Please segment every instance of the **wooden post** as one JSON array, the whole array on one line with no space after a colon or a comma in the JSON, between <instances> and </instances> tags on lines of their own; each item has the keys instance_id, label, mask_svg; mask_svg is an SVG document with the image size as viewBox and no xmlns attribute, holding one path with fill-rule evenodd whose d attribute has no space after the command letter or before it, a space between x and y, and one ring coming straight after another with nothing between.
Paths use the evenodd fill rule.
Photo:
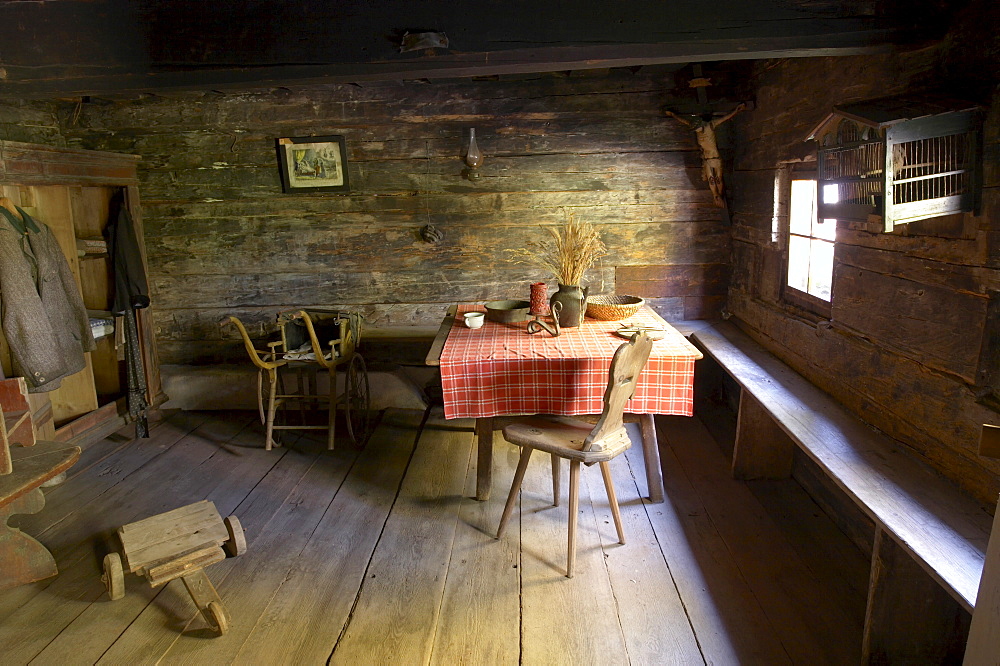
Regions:
<instances>
[{"instance_id":1,"label":"wooden post","mask_svg":"<svg viewBox=\"0 0 1000 666\"><path fill-rule=\"evenodd\" d=\"M747 480L763 478L772 479L787 478L791 473L795 444L777 424L761 403L748 390L741 390L735 446L733 451L732 470L734 478Z\"/></svg>"},{"instance_id":2,"label":"wooden post","mask_svg":"<svg viewBox=\"0 0 1000 666\"><path fill-rule=\"evenodd\" d=\"M930 575L881 528L877 528L873 552L862 649L862 664L933 664L956 663L962 658L969 622L968 614Z\"/></svg>"},{"instance_id":3,"label":"wooden post","mask_svg":"<svg viewBox=\"0 0 1000 666\"><path fill-rule=\"evenodd\" d=\"M995 515L976 602L971 623L964 661L964 666L996 666L1000 661L1000 503Z\"/></svg>"}]
</instances>

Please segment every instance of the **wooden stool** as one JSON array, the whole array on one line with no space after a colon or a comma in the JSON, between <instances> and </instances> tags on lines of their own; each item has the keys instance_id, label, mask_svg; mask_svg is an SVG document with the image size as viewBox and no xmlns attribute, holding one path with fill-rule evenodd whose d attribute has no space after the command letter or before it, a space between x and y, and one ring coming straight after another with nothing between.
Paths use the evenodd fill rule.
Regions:
<instances>
[{"instance_id":1,"label":"wooden stool","mask_svg":"<svg viewBox=\"0 0 1000 666\"><path fill-rule=\"evenodd\" d=\"M236 516L229 516L223 521L214 504L205 500L129 524L118 529L125 562L125 569L120 554L115 552L105 555L103 581L111 599L116 600L124 597L124 572L137 573L146 577L153 588L165 584L177 578L181 578L194 603L206 620L221 635L227 632L230 618L217 592L205 573L203 568L226 558L223 547L233 557L244 554L246 547L244 532Z\"/></svg>"}]
</instances>

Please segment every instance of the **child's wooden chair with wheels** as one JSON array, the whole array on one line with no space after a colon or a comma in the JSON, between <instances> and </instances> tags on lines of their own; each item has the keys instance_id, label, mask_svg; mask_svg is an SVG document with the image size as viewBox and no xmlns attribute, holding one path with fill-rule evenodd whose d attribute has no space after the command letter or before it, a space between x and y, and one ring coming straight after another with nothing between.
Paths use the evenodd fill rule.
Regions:
<instances>
[{"instance_id":1,"label":"child's wooden chair with wheels","mask_svg":"<svg viewBox=\"0 0 1000 666\"><path fill-rule=\"evenodd\" d=\"M362 448L370 436L373 424L370 409L369 381L364 359L356 350L361 334L362 315L318 308L316 314L334 314L332 319L323 320L323 324L333 324L335 337L324 344L319 341L324 336L307 312L301 309L279 312L277 321L281 334L280 340L267 343L268 350L257 349L246 328L236 316L228 316L219 325L233 324L239 332L250 359L258 371L257 398L261 422L265 427L265 450L281 444L273 437L276 430L327 430L327 448L333 450L336 431L336 409L342 405L345 409L348 434L355 447ZM327 423L317 425L306 423L305 408L310 408L322 402L327 403ZM326 370L329 376L330 390L325 395L317 391L316 372ZM344 392L337 392L337 367L346 366ZM297 404L300 417L298 424L289 419L289 408ZM291 390L286 388L286 373L293 371L297 385ZM276 418L280 408L282 419Z\"/></svg>"},{"instance_id":2,"label":"child's wooden chair with wheels","mask_svg":"<svg viewBox=\"0 0 1000 666\"><path fill-rule=\"evenodd\" d=\"M366 444L373 427L370 408L370 387L365 361L357 349L361 339L362 317L359 313L321 308L309 308L316 315L332 315L330 319L323 320L323 324L332 324L335 328L337 337L323 343L312 316L304 309L284 311L277 316L285 351L282 358L289 362L291 367L299 367L296 363L305 363L326 370L329 376L329 394L324 396L315 395L315 384L312 383L311 398L325 400L328 404L328 424L319 428L326 428L328 449L333 450L336 431L336 410L343 405L348 435L354 445L360 449ZM297 336L293 336L291 326L304 325L307 342L305 346L309 351L307 360L296 361L293 354L301 348ZM345 368L344 388L342 392L337 391L337 370L340 366ZM308 394L300 378L296 394Z\"/></svg>"},{"instance_id":3,"label":"child's wooden chair with wheels","mask_svg":"<svg viewBox=\"0 0 1000 666\"><path fill-rule=\"evenodd\" d=\"M232 514L223 521L213 502L205 500L119 527L117 532L122 545L122 551L107 554L104 559L102 580L111 599L116 600L124 596L124 573L136 573L145 577L154 588L163 585L177 578L181 578L194 603L210 626L221 635L227 632L230 622L230 617L214 587L204 571L205 567L225 559L227 554L235 557L243 554L246 549L245 535L238 518Z\"/></svg>"},{"instance_id":4,"label":"child's wooden chair with wheels","mask_svg":"<svg viewBox=\"0 0 1000 666\"><path fill-rule=\"evenodd\" d=\"M265 428L265 450L271 450L272 446L279 445L274 438L274 422L276 410L286 398L299 396L278 395L279 369L287 365L287 361L280 359L282 342L278 341L268 343L268 350L257 349L242 321L234 316L228 316L219 322L220 327L230 324L236 327L253 364L257 369L257 400L260 419Z\"/></svg>"}]
</instances>

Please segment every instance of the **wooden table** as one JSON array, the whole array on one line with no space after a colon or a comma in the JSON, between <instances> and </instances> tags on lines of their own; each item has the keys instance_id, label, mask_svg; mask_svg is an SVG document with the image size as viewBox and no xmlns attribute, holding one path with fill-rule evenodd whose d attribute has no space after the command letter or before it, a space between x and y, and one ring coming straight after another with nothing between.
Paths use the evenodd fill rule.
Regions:
<instances>
[{"instance_id":1,"label":"wooden table","mask_svg":"<svg viewBox=\"0 0 1000 666\"><path fill-rule=\"evenodd\" d=\"M426 358L427 364L441 367L446 418L475 418L478 455L476 499L485 500L490 496L493 432L510 420L504 417L541 413L568 415L599 414L611 358L624 339L614 333L622 322L603 322L587 318L582 327L566 329L556 339L544 332L528 336L525 323L503 324L487 321L481 329L466 329L459 314L483 309L480 305L451 305ZM650 502L662 502L665 496L653 414L692 415L694 363L702 354L678 332L646 306L628 322L661 328L666 338L656 343L633 398L626 407L627 417L640 423Z\"/></svg>"}]
</instances>

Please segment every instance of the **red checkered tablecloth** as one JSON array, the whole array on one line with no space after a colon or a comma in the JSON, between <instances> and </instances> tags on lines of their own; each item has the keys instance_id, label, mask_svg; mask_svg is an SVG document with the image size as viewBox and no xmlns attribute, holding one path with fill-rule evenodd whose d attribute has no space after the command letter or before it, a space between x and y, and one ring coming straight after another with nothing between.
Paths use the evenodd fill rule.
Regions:
<instances>
[{"instance_id":1,"label":"red checkered tablecloth","mask_svg":"<svg viewBox=\"0 0 1000 666\"><path fill-rule=\"evenodd\" d=\"M560 337L553 337L543 331L530 336L526 331L527 322L503 324L488 321L479 329L465 328L462 315L468 311L485 311L480 305L458 305L458 312L441 353L440 364L446 418L484 418L502 415L544 414L576 415L601 413L611 360L616 350L626 340L614 333L623 323L586 319L583 326L563 329ZM666 414L690 416L693 411L693 385L694 363L702 354L649 308L645 307L626 321L631 324L656 327L667 331L666 337L654 343L650 358L641 374L635 395L626 406L626 412L641 414Z\"/></svg>"}]
</instances>

